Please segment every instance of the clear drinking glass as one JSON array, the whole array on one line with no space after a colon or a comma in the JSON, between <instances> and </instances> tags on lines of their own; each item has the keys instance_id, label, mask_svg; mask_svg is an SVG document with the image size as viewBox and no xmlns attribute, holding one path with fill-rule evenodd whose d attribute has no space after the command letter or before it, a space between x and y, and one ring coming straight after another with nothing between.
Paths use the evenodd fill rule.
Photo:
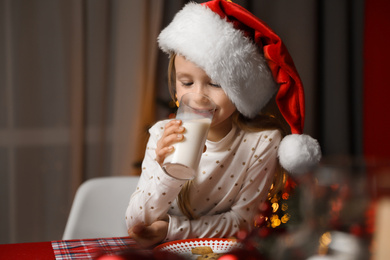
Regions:
<instances>
[{"instance_id":1,"label":"clear drinking glass","mask_svg":"<svg viewBox=\"0 0 390 260\"><path fill-rule=\"evenodd\" d=\"M166 157L163 164L163 168L167 174L175 178L188 180L195 178L195 173L198 167L212 119L213 118L216 106L214 102L207 96L197 93L187 93L180 99L179 107L177 111L176 118L182 120L182 124L185 129L183 141L174 144L174 152Z\"/></svg>"}]
</instances>

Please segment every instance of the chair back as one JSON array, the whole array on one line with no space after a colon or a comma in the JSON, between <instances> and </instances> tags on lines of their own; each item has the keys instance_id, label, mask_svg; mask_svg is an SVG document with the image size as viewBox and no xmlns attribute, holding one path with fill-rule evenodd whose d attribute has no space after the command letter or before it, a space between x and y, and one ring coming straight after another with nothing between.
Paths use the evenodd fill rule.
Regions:
<instances>
[{"instance_id":1,"label":"chair back","mask_svg":"<svg viewBox=\"0 0 390 260\"><path fill-rule=\"evenodd\" d=\"M130 197L137 187L139 176L119 176L117 177L101 177L88 180L81 185L78 189L75 196L68 219L63 236L63 240L92 238L115 237L119 237L128 236L125 221L125 214Z\"/></svg>"}]
</instances>

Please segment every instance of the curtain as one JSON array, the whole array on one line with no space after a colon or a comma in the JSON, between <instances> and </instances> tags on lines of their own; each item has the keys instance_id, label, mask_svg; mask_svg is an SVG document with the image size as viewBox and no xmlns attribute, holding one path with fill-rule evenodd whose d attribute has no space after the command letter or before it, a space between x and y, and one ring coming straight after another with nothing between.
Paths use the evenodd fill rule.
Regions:
<instances>
[{"instance_id":1,"label":"curtain","mask_svg":"<svg viewBox=\"0 0 390 260\"><path fill-rule=\"evenodd\" d=\"M90 178L102 176L140 174L139 166L147 136L147 127L154 122L155 79L157 54L156 37L161 28L163 1L92 0L0 0L0 168L0 243L42 241L61 239L75 191L82 182Z\"/></svg>"},{"instance_id":2,"label":"curtain","mask_svg":"<svg viewBox=\"0 0 390 260\"><path fill-rule=\"evenodd\" d=\"M383 80L385 75L387 75L389 66L390 54L389 48L390 44L390 36L387 32L390 25L389 19L387 17L390 10L390 2L383 0L379 1L367 0L365 7L366 18L365 22L364 55L365 64L364 71L364 155L370 159L385 160L389 161L390 157L390 151L388 147L390 143L390 136L388 132L390 125L389 119L390 103L388 100L390 93L389 83Z\"/></svg>"},{"instance_id":3,"label":"curtain","mask_svg":"<svg viewBox=\"0 0 390 260\"><path fill-rule=\"evenodd\" d=\"M320 140L322 144L323 153L328 156L337 156L344 155L360 157L363 152L363 40L364 18L364 0L323 0L319 2L318 16L319 26L319 55L318 62L319 66L318 75L319 97L318 102L320 114L319 126L320 132Z\"/></svg>"}]
</instances>

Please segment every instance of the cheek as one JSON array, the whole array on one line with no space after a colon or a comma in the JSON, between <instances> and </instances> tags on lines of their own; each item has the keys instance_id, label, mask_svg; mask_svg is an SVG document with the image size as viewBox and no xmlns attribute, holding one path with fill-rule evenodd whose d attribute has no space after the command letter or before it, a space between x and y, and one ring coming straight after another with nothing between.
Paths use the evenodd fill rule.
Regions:
<instances>
[{"instance_id":1,"label":"cheek","mask_svg":"<svg viewBox=\"0 0 390 260\"><path fill-rule=\"evenodd\" d=\"M234 104L226 97L221 98L216 102L218 102L217 106L218 105L222 117L228 117L236 111L236 108Z\"/></svg>"},{"instance_id":2,"label":"cheek","mask_svg":"<svg viewBox=\"0 0 390 260\"><path fill-rule=\"evenodd\" d=\"M180 101L182 96L188 92L190 91L186 90L183 88L179 86L176 86L176 96L178 101Z\"/></svg>"},{"instance_id":3,"label":"cheek","mask_svg":"<svg viewBox=\"0 0 390 260\"><path fill-rule=\"evenodd\" d=\"M221 108L225 109L223 110L231 111L235 111L236 109L235 105L231 102L229 98L225 95L222 99L221 97L220 104Z\"/></svg>"},{"instance_id":4,"label":"cheek","mask_svg":"<svg viewBox=\"0 0 390 260\"><path fill-rule=\"evenodd\" d=\"M232 113L236 111L237 110L235 105L231 102L228 104L230 104L229 107L229 111Z\"/></svg>"},{"instance_id":5,"label":"cheek","mask_svg":"<svg viewBox=\"0 0 390 260\"><path fill-rule=\"evenodd\" d=\"M226 114L230 115L229 116L233 114L236 110L236 108L234 104L229 100L229 101L226 105L224 109Z\"/></svg>"}]
</instances>

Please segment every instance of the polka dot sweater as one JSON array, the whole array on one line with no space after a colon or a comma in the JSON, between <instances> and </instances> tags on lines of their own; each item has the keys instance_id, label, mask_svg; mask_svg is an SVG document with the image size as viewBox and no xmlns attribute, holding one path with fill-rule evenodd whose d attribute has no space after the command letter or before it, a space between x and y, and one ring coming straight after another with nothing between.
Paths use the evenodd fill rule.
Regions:
<instances>
[{"instance_id":1,"label":"polka dot sweater","mask_svg":"<svg viewBox=\"0 0 390 260\"><path fill-rule=\"evenodd\" d=\"M266 199L268 192L273 180L274 173L277 163L277 151L281 138L280 132L276 130L270 130L258 132L246 132L235 127L221 140L217 142L206 141L207 150L202 156L197 173L190 191L190 203L195 214L200 217L195 220L190 220L182 214L177 204L176 198L186 181L176 179L167 175L155 160L155 154L156 144L162 135L165 123L169 122L165 120L157 123L149 130L150 134L142 167L142 174L136 190L132 195L126 213L126 222L128 229L138 223L150 224L154 221L160 219L169 221L168 233L165 241L203 237L230 237L242 228L250 229L253 225L253 218L256 213L257 206Z\"/></svg>"}]
</instances>

